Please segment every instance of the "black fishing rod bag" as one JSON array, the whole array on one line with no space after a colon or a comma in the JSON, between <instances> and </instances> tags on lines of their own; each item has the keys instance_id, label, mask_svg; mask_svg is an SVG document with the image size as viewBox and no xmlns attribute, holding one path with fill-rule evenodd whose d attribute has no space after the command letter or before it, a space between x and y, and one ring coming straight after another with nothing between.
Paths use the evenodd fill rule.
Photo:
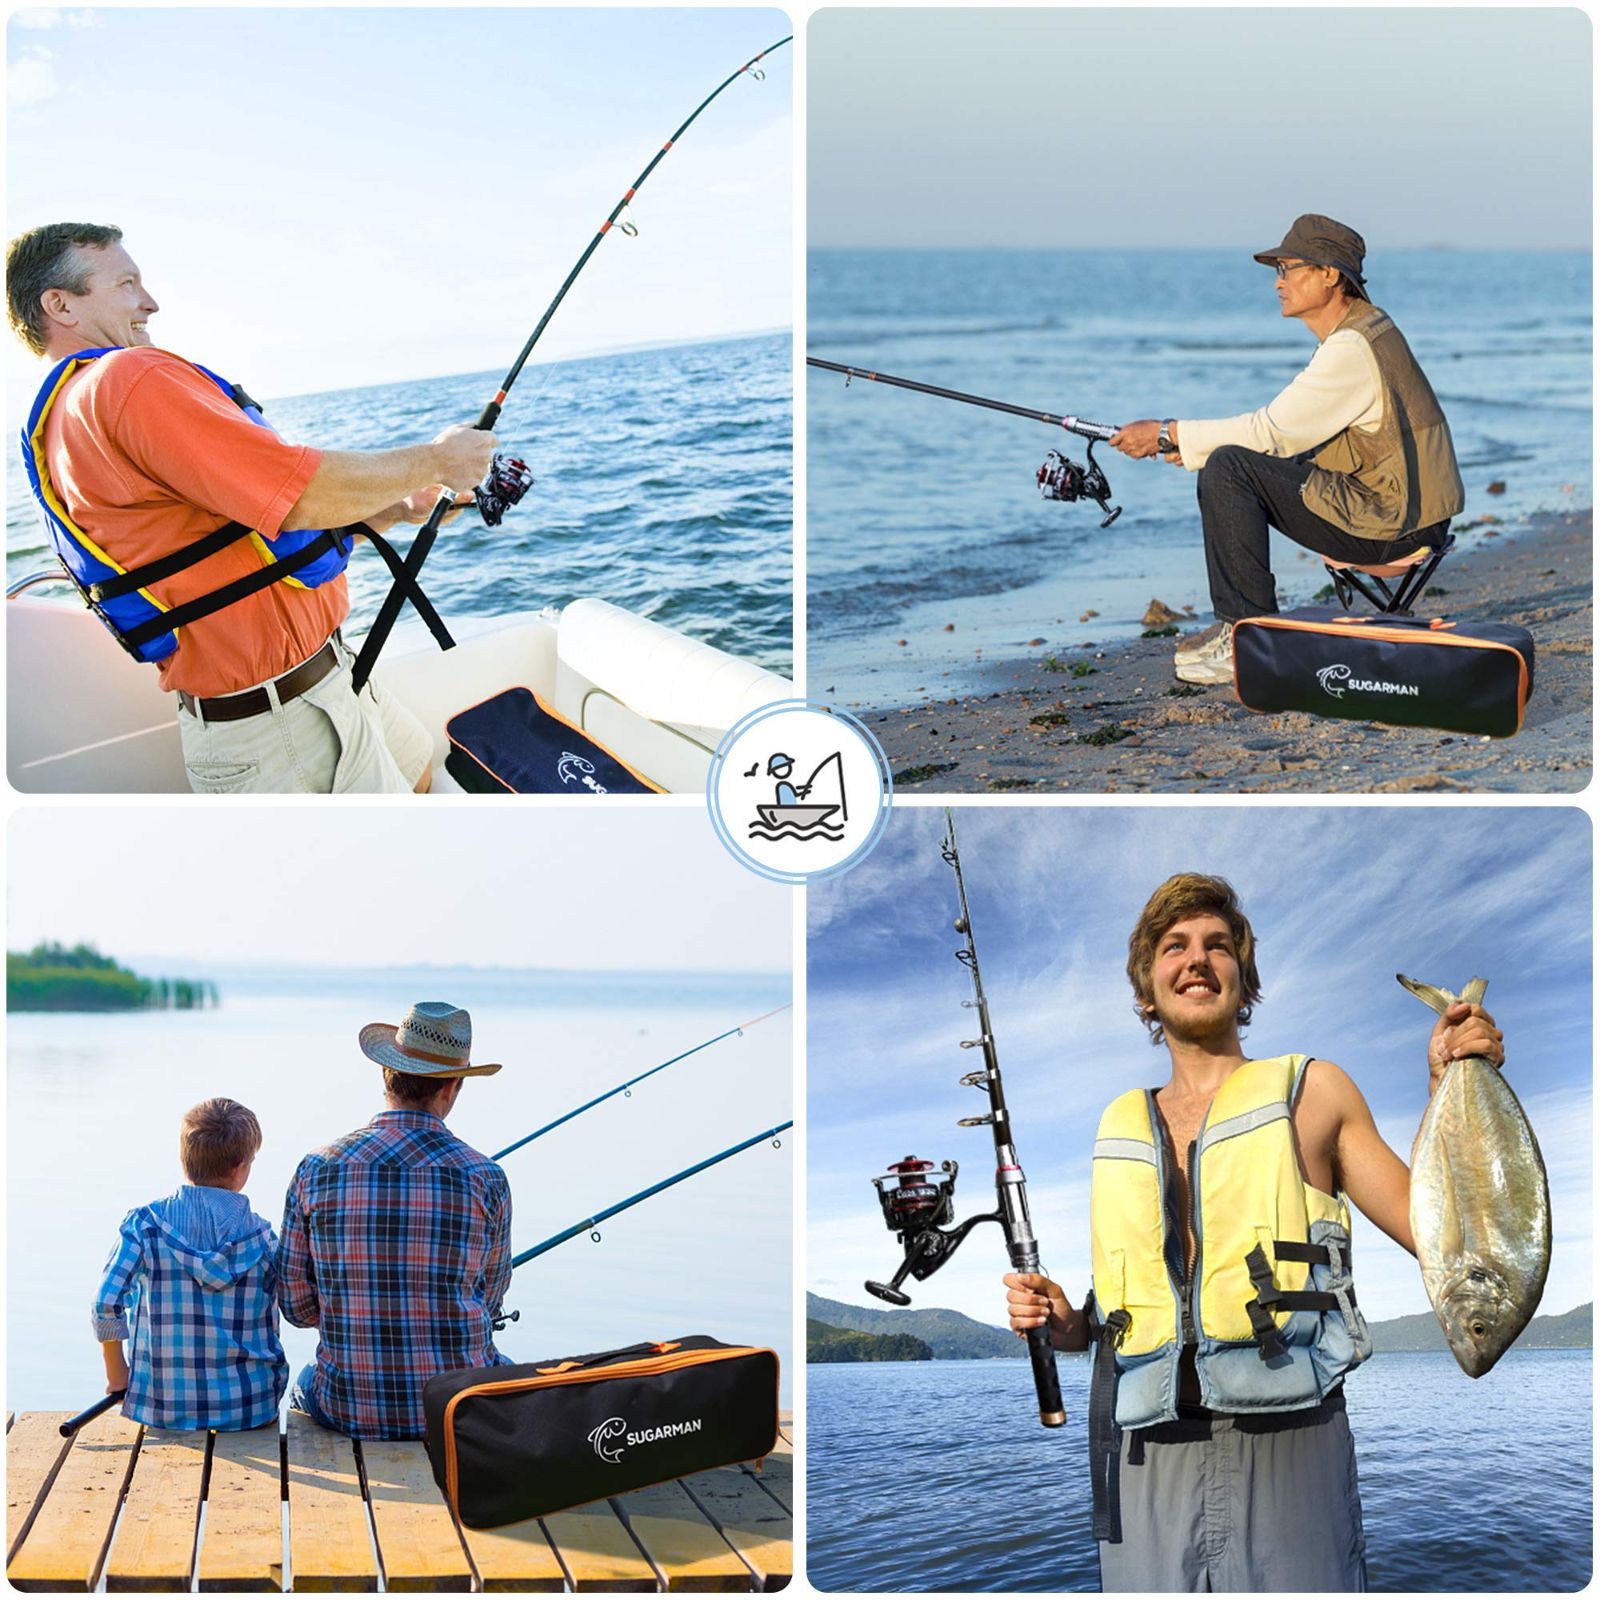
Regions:
<instances>
[{"instance_id":1,"label":"black fishing rod bag","mask_svg":"<svg viewBox=\"0 0 1600 1600\"><path fill-rule=\"evenodd\" d=\"M456 1517L468 1528L489 1528L544 1515L698 1472L741 1462L759 1462L774 1450L778 1432L778 1358L773 1350L725 1344L705 1335L552 1361L472 1369L436 1375L425 1383L426 1445L435 1480Z\"/></svg>"},{"instance_id":2,"label":"black fishing rod bag","mask_svg":"<svg viewBox=\"0 0 1600 1600\"><path fill-rule=\"evenodd\" d=\"M1531 635L1521 626L1382 615L1351 615L1332 607L1305 607L1281 614L1242 619L1233 631L1235 686L1239 701L1256 712L1302 711L1321 716L1504 737L1518 733L1534 679L1534 647Z\"/></svg>"},{"instance_id":3,"label":"black fishing rod bag","mask_svg":"<svg viewBox=\"0 0 1600 1600\"><path fill-rule=\"evenodd\" d=\"M515 686L455 715L445 726L450 746L445 768L462 788L473 793L542 793L588 795L658 793L664 792L551 708L529 688Z\"/></svg>"}]
</instances>

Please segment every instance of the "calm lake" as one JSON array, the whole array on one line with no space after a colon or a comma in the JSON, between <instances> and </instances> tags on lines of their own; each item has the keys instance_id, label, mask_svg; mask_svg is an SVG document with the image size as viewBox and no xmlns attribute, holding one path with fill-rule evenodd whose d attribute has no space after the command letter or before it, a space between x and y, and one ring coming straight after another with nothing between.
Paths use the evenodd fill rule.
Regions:
<instances>
[{"instance_id":1,"label":"calm lake","mask_svg":"<svg viewBox=\"0 0 1600 1600\"><path fill-rule=\"evenodd\" d=\"M278 1228L287 1184L298 1159L381 1111L381 1071L360 1053L355 1038L364 1022L398 1019L410 1000L442 997L473 1010L474 1060L504 1062L501 1074L468 1081L449 1126L468 1143L489 1154L627 1078L790 999L785 981L733 976L571 979L553 992L549 974L437 972L222 981L223 1003L217 1010L93 1016L13 1014L8 1017L7 1407L14 1410L79 1409L104 1392L100 1351L90 1332L89 1307L125 1212L178 1187L177 1135L182 1111L208 1096L231 1095L256 1111L266 1141L245 1190L255 1211ZM496 1340L515 1361L528 1361L695 1333L776 1348L783 1363L787 1406L791 1321L792 1160L787 1135L780 1150L760 1144L600 1225L600 1244L581 1234L517 1270L505 1305L521 1314ZM505 1158L514 1204L512 1248L523 1250L676 1172L787 1119L791 1113L790 1022L786 1013L691 1057ZM312 1357L314 1333L282 1328L292 1370Z\"/></svg>"},{"instance_id":2,"label":"calm lake","mask_svg":"<svg viewBox=\"0 0 1600 1600\"><path fill-rule=\"evenodd\" d=\"M982 1361L809 1366L807 1370L808 1575L825 1591L1095 1591L1100 1583L1090 1513L1085 1425L1090 1362L1077 1358L1059 1362L1069 1425L1051 1432L1037 1425L1026 1362ZM1588 1584L1592 1569L1592 1397L1590 1350L1512 1352L1482 1381L1465 1378L1448 1353L1380 1354L1346 1384L1351 1424L1356 1440L1371 1589L1404 1592L1576 1591Z\"/></svg>"}]
</instances>

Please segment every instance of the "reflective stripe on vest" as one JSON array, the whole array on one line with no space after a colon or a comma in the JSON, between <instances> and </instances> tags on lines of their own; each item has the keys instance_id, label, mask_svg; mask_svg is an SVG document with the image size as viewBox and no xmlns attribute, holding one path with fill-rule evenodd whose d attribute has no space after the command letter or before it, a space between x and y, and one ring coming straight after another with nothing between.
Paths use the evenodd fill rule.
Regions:
<instances>
[{"instance_id":1,"label":"reflective stripe on vest","mask_svg":"<svg viewBox=\"0 0 1600 1600\"><path fill-rule=\"evenodd\" d=\"M56 555L88 603L123 646L141 662L166 661L178 648L180 628L279 581L304 589L319 587L344 573L353 544L352 530L283 530L272 542L241 523L230 523L161 558L134 569L125 568L73 519L50 478L44 445L45 423L66 382L83 366L119 347L79 351L56 365L44 381L30 411L21 439L23 465ZM162 601L149 586L190 567L245 538L261 563L260 570L172 608ZM206 368L190 363L234 402L253 425L268 427L257 405L240 389Z\"/></svg>"},{"instance_id":2,"label":"reflective stripe on vest","mask_svg":"<svg viewBox=\"0 0 1600 1600\"><path fill-rule=\"evenodd\" d=\"M1118 1424L1137 1428L1176 1416L1179 1365L1185 1343L1193 1343L1203 1404L1220 1411L1282 1410L1315 1404L1370 1348L1349 1278L1350 1215L1345 1202L1308 1184L1299 1169L1290 1111L1309 1057L1287 1056L1242 1064L1219 1088L1191 1153L1171 1151L1150 1091L1134 1090L1115 1100L1101 1118L1094 1154L1090 1207L1095 1300L1103 1319L1123 1311L1128 1319L1116 1352ZM1175 1226L1177 1160L1191 1165L1190 1225L1194 1238L1193 1270L1186 1275L1181 1227Z\"/></svg>"}]
</instances>

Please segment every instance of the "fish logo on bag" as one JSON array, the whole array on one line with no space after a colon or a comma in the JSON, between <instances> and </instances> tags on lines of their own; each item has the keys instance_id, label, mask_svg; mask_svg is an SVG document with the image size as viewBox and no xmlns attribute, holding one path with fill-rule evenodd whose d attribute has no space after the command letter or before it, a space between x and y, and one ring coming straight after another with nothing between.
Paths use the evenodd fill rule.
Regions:
<instances>
[{"instance_id":1,"label":"fish logo on bag","mask_svg":"<svg viewBox=\"0 0 1600 1600\"><path fill-rule=\"evenodd\" d=\"M611 1446L607 1442L620 1436L626 1431L626 1422L620 1416L608 1419L587 1435L588 1439L601 1459L610 1464L614 1464L621 1459L622 1449L621 1445Z\"/></svg>"},{"instance_id":2,"label":"fish logo on bag","mask_svg":"<svg viewBox=\"0 0 1600 1600\"><path fill-rule=\"evenodd\" d=\"M1344 682L1351 677L1351 670L1347 665L1336 664L1318 670L1316 675L1321 686L1327 693L1336 698L1342 698L1344 691Z\"/></svg>"}]
</instances>

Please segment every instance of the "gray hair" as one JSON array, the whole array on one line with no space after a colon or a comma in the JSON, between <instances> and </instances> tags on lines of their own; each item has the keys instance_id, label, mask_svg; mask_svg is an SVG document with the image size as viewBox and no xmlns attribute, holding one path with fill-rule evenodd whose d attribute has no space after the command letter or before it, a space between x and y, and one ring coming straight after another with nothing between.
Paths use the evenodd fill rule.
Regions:
<instances>
[{"instance_id":1,"label":"gray hair","mask_svg":"<svg viewBox=\"0 0 1600 1600\"><path fill-rule=\"evenodd\" d=\"M9 322L14 332L35 355L45 354L48 325L41 303L43 294L54 287L76 295L86 293L93 267L81 254L81 247L103 248L118 243L124 235L118 226L77 223L54 223L30 230L9 242L6 260Z\"/></svg>"}]
</instances>

